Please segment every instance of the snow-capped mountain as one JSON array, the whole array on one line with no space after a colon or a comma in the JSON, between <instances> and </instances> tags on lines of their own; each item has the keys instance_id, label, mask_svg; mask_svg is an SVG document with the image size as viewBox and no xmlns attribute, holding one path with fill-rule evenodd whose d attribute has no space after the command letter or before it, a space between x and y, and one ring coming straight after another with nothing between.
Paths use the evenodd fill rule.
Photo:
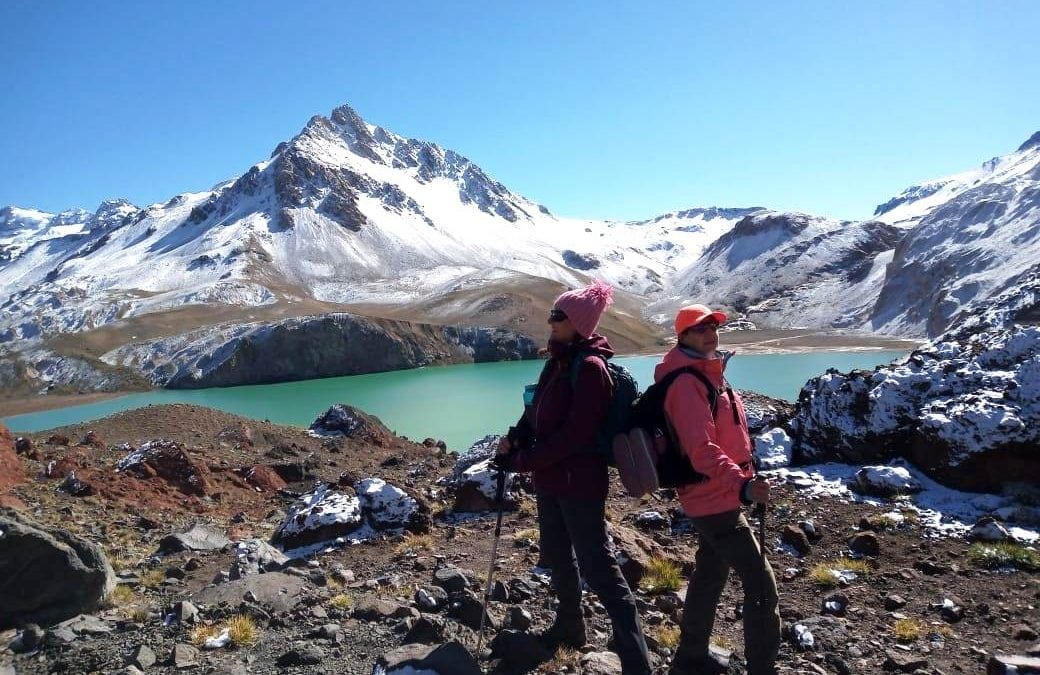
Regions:
<instances>
[{"instance_id":1,"label":"snow-capped mountain","mask_svg":"<svg viewBox=\"0 0 1040 675\"><path fill-rule=\"evenodd\" d=\"M108 202L68 232L53 229L61 218L22 211L17 237L1 239L9 258L0 273L0 336L10 341L91 328L120 319L196 305L222 304L245 307L314 301L329 306L361 303L386 306L437 298L519 277L542 279L572 287L595 275L638 297L661 293L667 276L690 261L749 210L708 209L669 214L650 221L627 223L556 218L546 208L512 193L463 156L428 142L405 138L366 122L345 105L327 117L314 116L300 133L240 177L202 193L190 193L141 209L124 202ZM54 231L53 237L29 236L30 229Z\"/></svg>"},{"instance_id":2,"label":"snow-capped mountain","mask_svg":"<svg viewBox=\"0 0 1040 675\"><path fill-rule=\"evenodd\" d=\"M916 223L897 246L868 325L875 331L896 334L916 334L939 335L959 313L971 313L985 310L992 299L1023 285L1026 280L1040 272L1040 131L1013 153L987 162L977 170L912 188L902 194L907 199L880 217L916 218Z\"/></svg>"},{"instance_id":3,"label":"snow-capped mountain","mask_svg":"<svg viewBox=\"0 0 1040 675\"><path fill-rule=\"evenodd\" d=\"M860 325L876 300L890 252L902 236L900 229L878 221L855 222L839 221L804 214L763 211L746 216L715 240L696 261L675 275L672 282L673 299L656 302L654 310L666 315L687 298L694 298L713 306L726 306L762 325L790 327L854 327Z\"/></svg>"},{"instance_id":4,"label":"snow-capped mountain","mask_svg":"<svg viewBox=\"0 0 1040 675\"><path fill-rule=\"evenodd\" d=\"M1036 265L1038 212L1040 133L1011 155L989 161L978 170L912 187L882 206L873 221L847 222L756 208L709 208L672 212L646 221L622 222L560 218L534 202L512 192L462 155L425 141L408 139L367 122L345 105L309 121L300 133L234 180L142 208L120 199L103 203L94 213L77 210L54 215L10 207L0 210L0 348L19 347L53 335L112 325L126 329L123 343L109 336L97 343L98 354L135 339L150 339L221 322L270 321L341 310L445 324L468 323L517 326L560 290L601 277L621 291L612 313L625 326L666 323L675 307L695 299L742 313L763 326L866 329L906 335L934 334L952 315L1007 289Z\"/></svg>"}]
</instances>

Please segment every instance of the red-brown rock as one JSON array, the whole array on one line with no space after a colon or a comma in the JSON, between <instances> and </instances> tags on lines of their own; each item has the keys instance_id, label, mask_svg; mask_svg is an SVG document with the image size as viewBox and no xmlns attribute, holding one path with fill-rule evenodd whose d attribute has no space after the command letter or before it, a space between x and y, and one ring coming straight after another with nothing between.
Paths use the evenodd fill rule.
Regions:
<instances>
[{"instance_id":1,"label":"red-brown rock","mask_svg":"<svg viewBox=\"0 0 1040 675\"><path fill-rule=\"evenodd\" d=\"M256 465L245 475L249 483L266 491L270 491L274 492L286 488L287 484L273 467L266 465Z\"/></svg>"},{"instance_id":2,"label":"red-brown rock","mask_svg":"<svg viewBox=\"0 0 1040 675\"><path fill-rule=\"evenodd\" d=\"M21 459L17 455L13 438L6 426L0 423L0 491L6 490L13 486L22 482L25 476L24 469Z\"/></svg>"}]
</instances>

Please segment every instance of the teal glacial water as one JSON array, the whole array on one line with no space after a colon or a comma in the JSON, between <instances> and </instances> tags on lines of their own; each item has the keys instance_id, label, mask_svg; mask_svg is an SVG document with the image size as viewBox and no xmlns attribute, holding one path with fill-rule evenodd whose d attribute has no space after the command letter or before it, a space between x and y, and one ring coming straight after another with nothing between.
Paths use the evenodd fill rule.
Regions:
<instances>
[{"instance_id":1,"label":"teal glacial water","mask_svg":"<svg viewBox=\"0 0 1040 675\"><path fill-rule=\"evenodd\" d=\"M34 432L95 419L151 404L187 403L211 407L248 417L305 427L333 403L348 403L376 416L397 433L420 440L428 436L444 440L452 450L464 449L487 434L503 432L521 413L523 386L535 380L543 362L527 361L432 367L412 370L267 385L191 390L162 390L132 394L106 401L4 418L3 422L16 432ZM806 381L832 367L844 371L856 368L869 369L904 355L895 351L826 352L738 355L730 361L727 374L734 386L793 401ZM644 387L652 381L653 368L660 360L658 356L619 357Z\"/></svg>"}]
</instances>

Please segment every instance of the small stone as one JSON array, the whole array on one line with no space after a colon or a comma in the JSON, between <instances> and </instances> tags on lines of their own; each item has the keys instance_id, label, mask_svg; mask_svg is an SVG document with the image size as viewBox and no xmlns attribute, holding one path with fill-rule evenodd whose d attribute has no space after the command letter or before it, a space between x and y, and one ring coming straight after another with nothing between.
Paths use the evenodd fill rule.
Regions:
<instances>
[{"instance_id":1,"label":"small stone","mask_svg":"<svg viewBox=\"0 0 1040 675\"><path fill-rule=\"evenodd\" d=\"M434 586L435 587L422 587L418 589L415 594L415 601L420 610L430 612L438 612L446 606L448 601L448 594L443 588Z\"/></svg>"},{"instance_id":2,"label":"small stone","mask_svg":"<svg viewBox=\"0 0 1040 675\"><path fill-rule=\"evenodd\" d=\"M907 601L901 596L897 594L888 595L884 600L884 606L887 611L894 611L902 608L907 605Z\"/></svg>"},{"instance_id":3,"label":"small stone","mask_svg":"<svg viewBox=\"0 0 1040 675\"><path fill-rule=\"evenodd\" d=\"M877 557L880 553L880 543L877 535L872 532L860 532L849 539L849 547L853 552L872 557Z\"/></svg>"},{"instance_id":4,"label":"small stone","mask_svg":"<svg viewBox=\"0 0 1040 675\"><path fill-rule=\"evenodd\" d=\"M822 602L822 606L821 610L823 614L830 614L836 616L844 616L844 615L849 604L849 600L847 596L841 593L834 593L824 598Z\"/></svg>"},{"instance_id":5,"label":"small stone","mask_svg":"<svg viewBox=\"0 0 1040 675\"><path fill-rule=\"evenodd\" d=\"M1011 632L1013 639L1021 641L1035 641L1038 637L1037 632L1027 624L1022 623L1012 627Z\"/></svg>"},{"instance_id":6,"label":"small stone","mask_svg":"<svg viewBox=\"0 0 1040 675\"><path fill-rule=\"evenodd\" d=\"M893 650L886 651L886 658L882 666L884 670L907 673L911 673L920 668L925 668L928 664L928 660L922 657L910 654L906 654Z\"/></svg>"},{"instance_id":7,"label":"small stone","mask_svg":"<svg viewBox=\"0 0 1040 675\"><path fill-rule=\"evenodd\" d=\"M464 573L456 568L444 567L434 571L433 583L442 588L450 594L459 592L469 587L469 583Z\"/></svg>"},{"instance_id":8,"label":"small stone","mask_svg":"<svg viewBox=\"0 0 1040 675\"><path fill-rule=\"evenodd\" d=\"M12 651L19 654L32 652L40 646L44 640L45 632L41 627L35 624L28 624L22 631L9 645Z\"/></svg>"},{"instance_id":9,"label":"small stone","mask_svg":"<svg viewBox=\"0 0 1040 675\"><path fill-rule=\"evenodd\" d=\"M178 622L183 625L196 623L199 617L199 612L198 608L188 601L182 601L174 604L174 615Z\"/></svg>"},{"instance_id":10,"label":"small stone","mask_svg":"<svg viewBox=\"0 0 1040 675\"><path fill-rule=\"evenodd\" d=\"M507 611L506 622L507 627L523 632L525 632L532 626L533 619L530 613L525 609L521 607L512 607Z\"/></svg>"},{"instance_id":11,"label":"small stone","mask_svg":"<svg viewBox=\"0 0 1040 675\"><path fill-rule=\"evenodd\" d=\"M811 546L808 538L805 532L799 527L792 525L788 525L781 531L781 541L790 546L801 556L808 555L811 551Z\"/></svg>"},{"instance_id":12,"label":"small stone","mask_svg":"<svg viewBox=\"0 0 1040 675\"><path fill-rule=\"evenodd\" d=\"M170 567L165 570L165 578L170 579L175 579L182 580L186 578L186 573L182 569L175 567Z\"/></svg>"},{"instance_id":13,"label":"small stone","mask_svg":"<svg viewBox=\"0 0 1040 675\"><path fill-rule=\"evenodd\" d=\"M202 563L200 559L195 557L189 557L185 562L184 566L184 570L189 571L196 571L202 567Z\"/></svg>"},{"instance_id":14,"label":"small stone","mask_svg":"<svg viewBox=\"0 0 1040 675\"><path fill-rule=\"evenodd\" d=\"M316 645L298 644L278 658L275 664L281 667L316 665L322 663L325 657L324 651Z\"/></svg>"},{"instance_id":15,"label":"small stone","mask_svg":"<svg viewBox=\"0 0 1040 675\"><path fill-rule=\"evenodd\" d=\"M915 563L915 568L926 574L934 576L943 575L949 573L951 570L950 566L934 560L925 559Z\"/></svg>"},{"instance_id":16,"label":"small stone","mask_svg":"<svg viewBox=\"0 0 1040 675\"><path fill-rule=\"evenodd\" d=\"M129 661L130 664L145 671L156 663L157 658L153 650L145 645L138 645L131 654Z\"/></svg>"},{"instance_id":17,"label":"small stone","mask_svg":"<svg viewBox=\"0 0 1040 675\"><path fill-rule=\"evenodd\" d=\"M170 662L176 669L184 669L196 667L198 664L199 651L193 646L186 644L175 644L171 653Z\"/></svg>"},{"instance_id":18,"label":"small stone","mask_svg":"<svg viewBox=\"0 0 1040 675\"><path fill-rule=\"evenodd\" d=\"M581 667L581 673L584 675L621 675L622 672L620 658L613 652L606 651L604 652L591 652L582 656L580 661Z\"/></svg>"}]
</instances>

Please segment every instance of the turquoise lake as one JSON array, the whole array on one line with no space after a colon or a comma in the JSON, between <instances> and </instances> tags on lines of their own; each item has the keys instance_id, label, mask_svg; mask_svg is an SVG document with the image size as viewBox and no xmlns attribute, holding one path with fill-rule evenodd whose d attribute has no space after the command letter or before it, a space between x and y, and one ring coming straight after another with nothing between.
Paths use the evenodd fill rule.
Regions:
<instances>
[{"instance_id":1,"label":"turquoise lake","mask_svg":"<svg viewBox=\"0 0 1040 675\"><path fill-rule=\"evenodd\" d=\"M443 439L452 450L463 450L486 434L502 432L518 418L522 408L522 387L536 379L543 362L527 361L432 367L403 371L265 385L197 390L162 390L133 394L101 402L3 418L13 432L34 432L105 417L116 412L154 404L187 403L211 407L239 415L305 427L333 403L350 404L376 416L397 433L419 441L426 437ZM869 369L905 355L897 351L826 352L738 355L731 360L726 373L733 386L793 401L806 381L832 367L844 371L856 368ZM661 360L657 355L619 358L645 388L652 380L653 367Z\"/></svg>"}]
</instances>

